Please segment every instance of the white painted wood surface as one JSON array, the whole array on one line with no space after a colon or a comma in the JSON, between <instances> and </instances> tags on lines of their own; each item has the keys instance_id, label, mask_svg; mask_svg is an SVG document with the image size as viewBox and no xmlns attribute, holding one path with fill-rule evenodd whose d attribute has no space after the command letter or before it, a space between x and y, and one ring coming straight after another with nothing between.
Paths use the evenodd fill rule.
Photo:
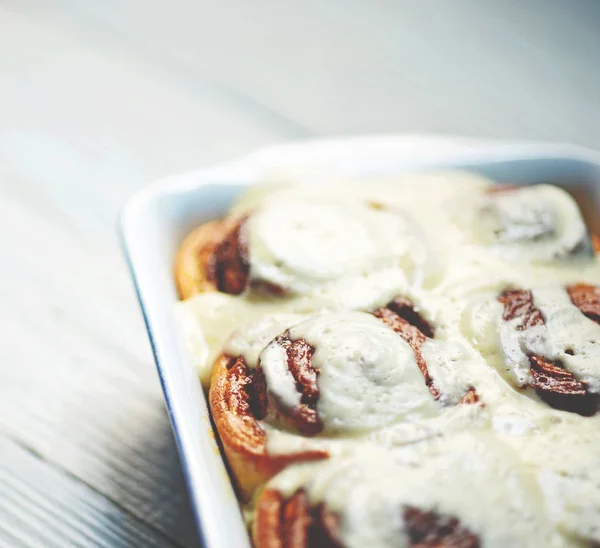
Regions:
<instances>
[{"instance_id":1,"label":"white painted wood surface","mask_svg":"<svg viewBox=\"0 0 600 548\"><path fill-rule=\"evenodd\" d=\"M548 139L600 147L600 4L595 0L372 0L307 0L301 3L277 0L104 0L0 0L0 327L0 546L196 546L195 534L179 465L146 337L115 235L117 210L130 194L150 179L219 161L268 143L316 135L364 132L437 132L490 137Z\"/></svg>"}]
</instances>

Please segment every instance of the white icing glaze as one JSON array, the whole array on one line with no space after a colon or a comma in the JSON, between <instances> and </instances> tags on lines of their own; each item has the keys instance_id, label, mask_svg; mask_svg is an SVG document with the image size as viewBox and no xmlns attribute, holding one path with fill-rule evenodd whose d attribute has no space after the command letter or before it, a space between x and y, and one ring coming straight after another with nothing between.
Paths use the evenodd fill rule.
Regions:
<instances>
[{"instance_id":1,"label":"white icing glaze","mask_svg":"<svg viewBox=\"0 0 600 548\"><path fill-rule=\"evenodd\" d=\"M301 394L297 391L294 378L288 367L288 359L287 354L284 348L278 344L270 343L262 352L260 358L264 373L269 394L276 398L281 405L289 409L296 407L301 403Z\"/></svg>"},{"instance_id":2,"label":"white icing glaze","mask_svg":"<svg viewBox=\"0 0 600 548\"><path fill-rule=\"evenodd\" d=\"M268 200L250 215L247 225L251 278L278 285L295 294L310 294L317 288L345 278L358 276L383 267L395 266L400 277L410 274L426 260L425 247L414 234L405 215L398 212L375 209L364 202L343 200L321 200Z\"/></svg>"},{"instance_id":3,"label":"white icing glaze","mask_svg":"<svg viewBox=\"0 0 600 548\"><path fill-rule=\"evenodd\" d=\"M257 364L259 352L277 335L311 314L352 309L370 311L398 296L409 296L436 328L436 336L421 348L442 398L434 403L403 341L397 335L384 349L368 353L366 362L374 361L377 352L392 363L390 349L396 348L393 376L409 390L395 391L364 373L385 374L385 368L361 369L359 340L370 330L342 329L337 339L324 332L325 324L310 328L312 319L297 332L328 351L314 357L325 373L318 379L322 399L317 410L327 423L324 435L307 438L266 423L268 453L281 454L319 448L344 458L367 440L387 449L465 429L493 431L517 450L530 474L540 483L547 512L560 531L600 540L600 488L597 434L600 430L600 417L586 418L549 408L511 388L527 379L526 354L530 349L562 362L596 392L600 386L596 339L599 327L579 313L560 287L577 282L600 284L600 261L594 259L573 260L569 253L583 237L581 217L566 193L545 185L518 191L514 197L485 197L489 181L466 173L413 175L395 180L322 183L316 176L314 185L258 189L236 206L235 211L268 211L272 203L285 205L252 236L257 252L251 270L276 283L286 284L300 295L268 301L217 294L202 294L178 306L186 339L205 384L213 361L222 350L244 356L251 367ZM539 489L528 480L514 492L531 500L530 514L503 514L506 503L511 513L521 502L506 501L505 476L495 462L507 454L494 443L489 444L490 470L464 484L476 489L478 480L490 493L483 493L474 509L482 515L464 514L471 527L493 539L502 523L508 529L525 516L533 515L531 523L544 533L548 524L538 521ZM535 304L546 317L547 326L521 332L501 321L503 307L495 298L508 286L534 289ZM445 483L432 482L449 508L459 508L466 497L453 481L455 460L435 457L441 469L452 470ZM267 382L289 406L298 400L294 387L276 355ZM293 218L304 219L298 208L306 203L312 208L313 224L291 230L303 242L296 249L287 249L284 226ZM485 405L453 405L472 384ZM415 493L434 497L426 472L411 484ZM338 222L325 226L320 220L321 205L335 209ZM373 512L369 515L380 530L398 518ZM528 540L511 545L538 546L539 533L521 530ZM431 403L413 410L401 407L415 395ZM367 201L379 202L400 215L366 208ZM505 355L511 357L510 385L499 377L507 377ZM413 370L422 384L412 392L414 377L406 372ZM385 239L391 234L404 237L403 243ZM576 355L564 354L567 343ZM361 520L361 505L352 519ZM497 209L484 209L494 199ZM353 207L367 211L357 216ZM556 534L548 546L561 539ZM422 282L426 292L415 289ZM488 481L486 474L500 474ZM281 227L273 222L279 214ZM511 199L519 211L514 215ZM473 463L468 453L464 463ZM579 545L572 537L569 546Z\"/></svg>"},{"instance_id":4,"label":"white icing glaze","mask_svg":"<svg viewBox=\"0 0 600 548\"><path fill-rule=\"evenodd\" d=\"M231 356L240 356L244 357L247 366L254 369L258 364L260 354L275 337L281 334L289 327L307 318L302 314L281 313L278 314L269 314L262 317L257 321L244 324L233 332L223 347L223 352Z\"/></svg>"},{"instance_id":5,"label":"white icing glaze","mask_svg":"<svg viewBox=\"0 0 600 548\"><path fill-rule=\"evenodd\" d=\"M545 321L545 332L541 330L523 343L523 349L528 350L532 353L543 356L551 360L560 360L568 371L572 373L581 381L586 383L591 392L600 393L600 325L589 319L572 303L566 291L562 288L550 288L533 289L532 293L535 306L540 310ZM569 349L573 351L573 355L564 352Z\"/></svg>"},{"instance_id":6,"label":"white icing glaze","mask_svg":"<svg viewBox=\"0 0 600 548\"><path fill-rule=\"evenodd\" d=\"M543 499L534 477L509 448L488 434L460 434L438 441L419 444L392 452L386 452L367 446L326 463L289 468L268 484L289 496L298 488L305 489L312 504L324 503L339 518L339 531L343 544L348 547L404 547L410 545L403 516L404 508L410 507L458 519L461 525L479 537L482 546L493 548L511 546L533 547L544 546L556 547L570 545L555 532L553 525L547 517Z\"/></svg>"},{"instance_id":7,"label":"white icing glaze","mask_svg":"<svg viewBox=\"0 0 600 548\"><path fill-rule=\"evenodd\" d=\"M529 355L537 355L552 361L559 361L580 380L588 384L589 391L600 393L600 326L582 314L580 310L573 304L564 288L559 285L532 289L534 307L539 309L546 323L521 330L522 318L515 318L509 321L502 320L503 307L496 299L497 294L472 305L466 320L467 327L480 351L493 362L518 386L524 386L531 382ZM574 351L572 356L566 350Z\"/></svg>"},{"instance_id":8,"label":"white icing glaze","mask_svg":"<svg viewBox=\"0 0 600 548\"><path fill-rule=\"evenodd\" d=\"M289 331L291 340L303 339L315 349L312 359L312 366L320 372L318 377L319 395L317 410L327 433L341 433L373 430L400 421L412 421L439 414L439 407L430 394L419 369L412 349L402 338L370 314L357 312L318 315L291 327ZM298 398L293 377L287 373L287 356L274 341L262 352L260 360L267 379L269 392L282 405L289 407L297 404ZM272 386L268 379L273 379L276 383Z\"/></svg>"},{"instance_id":9,"label":"white icing glaze","mask_svg":"<svg viewBox=\"0 0 600 548\"><path fill-rule=\"evenodd\" d=\"M488 405L510 396L512 392L505 383L499 382L497 373L489 367L481 354L473 346L472 335L462 327L462 323L468 322L467 315L462 308L461 302L436 292L434 293L419 291L410 294L411 300L435 329L435 338L426 340L420 350L427 364L429 372L434 381L434 385L440 393L439 402L447 406L452 406L459 402L469 388L474 387L481 402ZM496 345L497 335L494 326L494 345Z\"/></svg>"},{"instance_id":10,"label":"white icing glaze","mask_svg":"<svg viewBox=\"0 0 600 548\"><path fill-rule=\"evenodd\" d=\"M264 207L266 211L274 211L276 216L287 210L300 211L293 204L307 204L314 213L322 204L337 207L342 219L346 210L361 209L368 218L385 219L399 231L406 229L408 234L401 244L389 240L388 235L394 233L381 230L386 221L369 228L371 221L366 221L370 249L378 259L352 272L343 272L342 276L325 283L305 271L300 255L286 248L281 227L269 230L268 214L259 235L265 233L266 241L275 238L275 248L290 256L292 265L300 264L298 278L284 267L275 269L275 276L288 275L307 289L309 294L296 298L279 299L274 302L253 300L249 296L230 298L226 295L205 294L196 296L178 307L190 310L177 313L188 344L204 385L208 382L213 361L233 329L264 314L276 312L311 312L342 309L371 310L408 291L411 285L405 274L413 273L413 283L421 281L447 295L468 296L477 288L482 289L501 282L521 285L524 277L530 284L538 278L545 283L550 279L591 281L596 284L600 279L598 261L579 261L534 267L504 260L495 253L483 253L484 248L473 243L461 228L450 204L458 200L460 216L466 216L473 201L480 198L491 183L483 178L459 172L444 173L411 175L394 179L371 180L366 184L362 181L327 181L313 172L312 183L299 185L292 179L288 185L269 185L265 188L255 188L233 209L239 213ZM526 191L550 196L547 200L571 211L572 202L563 192L543 184ZM418 217L420 229L408 222L405 215L373 210L364 205L370 201L382 203L392 211L410 212ZM332 228L330 244L341 233L343 242L332 246L348 252L348 243L351 239L342 234L342 226ZM574 233L581 229L579 216L558 216L573 221L564 222L567 232ZM321 221L316 221L305 230L299 230L298 237L309 236L312 229L320 231ZM263 264L257 259L257 268L269 268L269 261L276 256L268 254ZM402 258L385 257L390 250L402 254L403 249L408 253ZM433 252L425 259L423 253L427 246ZM356 219L351 215L348 222L356 228ZM317 259L325 256L321 247L316 254ZM256 256L261 257L260 236ZM340 273L339 265L333 264L333 272ZM268 205L284 203L283 208Z\"/></svg>"},{"instance_id":11,"label":"white icing glaze","mask_svg":"<svg viewBox=\"0 0 600 548\"><path fill-rule=\"evenodd\" d=\"M304 172L300 176L254 186L240 196L232 208L232 212L237 215L242 215L252 211L268 200L289 200L306 199L310 200L328 198L337 200L341 197L382 204L386 206L419 211L423 209L441 212L455 195L468 195L482 192L493 184L490 180L472 173L456 171L430 173L414 173L390 177L374 177L367 180L362 179L354 180L321 173L312 173L308 178Z\"/></svg>"},{"instance_id":12,"label":"white icing glaze","mask_svg":"<svg viewBox=\"0 0 600 548\"><path fill-rule=\"evenodd\" d=\"M237 299L233 296L215 292L200 294L176 305L176 317L181 326L188 351L197 369L201 381L204 387L208 388L213 364L215 360L222 351L228 337L234 329L248 323L255 322L265 315L275 311L278 306L268 302L258 303ZM246 350L240 347L232 347L231 353L237 355L246 355ZM246 340L243 344L251 346L250 340ZM239 340L232 343L242 345ZM250 333L245 339L251 339ZM252 362L252 358L248 357L248 361Z\"/></svg>"},{"instance_id":13,"label":"white icing glaze","mask_svg":"<svg viewBox=\"0 0 600 548\"><path fill-rule=\"evenodd\" d=\"M505 192L475 194L465 198L472 203L471 207L465 207L464 197L458 198L456 219L459 224L464 226L473 243L489 247L506 259L514 261L550 261L566 257L575 251L583 255L590 255L591 251L586 228L575 200L565 191L555 186L541 184Z\"/></svg>"},{"instance_id":14,"label":"white icing glaze","mask_svg":"<svg viewBox=\"0 0 600 548\"><path fill-rule=\"evenodd\" d=\"M479 430L491 428L491 422L488 408L480 405L462 405L440 408L437 416L425 417L413 422L401 421L370 432L344 432L343 436L325 436L307 437L301 436L296 433L283 430L278 426L264 422L260 424L267 434L267 450L270 455L286 455L317 450L327 451L332 456L346 453L365 443L370 442L384 448L395 448L436 437L443 437L466 429Z\"/></svg>"},{"instance_id":15,"label":"white icing glaze","mask_svg":"<svg viewBox=\"0 0 600 548\"><path fill-rule=\"evenodd\" d=\"M467 375L465 370L472 370L468 362L473 359L468 348L457 340L442 340L428 339L421 348L421 353L427 365L429 374L434 380L434 385L440 393L440 403L448 405L456 405L469 389L477 381L477 377Z\"/></svg>"},{"instance_id":16,"label":"white icing glaze","mask_svg":"<svg viewBox=\"0 0 600 548\"><path fill-rule=\"evenodd\" d=\"M517 435L503 436L504 441L514 447L524 463L537 478L543 494L549 514L560 530L584 539L593 539L600 543L600 446L597 441L600 423L597 417L585 421L575 415L564 415L560 416L541 416L535 423L535 435Z\"/></svg>"}]
</instances>

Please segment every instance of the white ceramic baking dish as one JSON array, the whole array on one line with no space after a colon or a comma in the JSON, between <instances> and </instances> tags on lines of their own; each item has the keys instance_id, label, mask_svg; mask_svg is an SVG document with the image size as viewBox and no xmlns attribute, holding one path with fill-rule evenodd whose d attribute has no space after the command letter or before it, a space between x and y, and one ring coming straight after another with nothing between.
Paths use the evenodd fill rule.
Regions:
<instances>
[{"instance_id":1,"label":"white ceramic baking dish","mask_svg":"<svg viewBox=\"0 0 600 548\"><path fill-rule=\"evenodd\" d=\"M121 220L122 239L150 339L203 544L212 548L244 547L250 544L241 513L215 440L205 398L175 322L174 307L177 297L172 275L173 256L183 237L196 225L224 214L234 197L245 187L255 183L274 169L315 167L353 178L379 174L405 173L412 170L457 168L475 171L501 182L532 183L544 181L584 190L584 211L596 234L600 234L594 212L600 211L600 155L578 147L526 143L485 145L463 140L387 136L327 141L316 141L271 147L226 164L169 178L152 184L136 194L124 208Z\"/></svg>"}]
</instances>

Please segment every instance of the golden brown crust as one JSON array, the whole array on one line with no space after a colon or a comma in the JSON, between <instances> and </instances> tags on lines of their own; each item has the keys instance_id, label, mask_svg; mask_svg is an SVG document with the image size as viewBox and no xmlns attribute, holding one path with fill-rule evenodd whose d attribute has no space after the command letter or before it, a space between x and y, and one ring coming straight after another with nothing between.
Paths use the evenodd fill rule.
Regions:
<instances>
[{"instance_id":1,"label":"golden brown crust","mask_svg":"<svg viewBox=\"0 0 600 548\"><path fill-rule=\"evenodd\" d=\"M308 547L331 548L339 548L343 545L339 542L337 517L326 509L323 505L311 507L306 492L300 488L287 501L279 491L272 489L266 489L261 495L258 501L254 526L254 541L257 548L304 548Z\"/></svg>"},{"instance_id":2,"label":"golden brown crust","mask_svg":"<svg viewBox=\"0 0 600 548\"><path fill-rule=\"evenodd\" d=\"M254 543L258 548L283 548L283 538L281 517L284 499L279 491L270 489L266 489L261 495L256 510L256 516L253 529Z\"/></svg>"},{"instance_id":3,"label":"golden brown crust","mask_svg":"<svg viewBox=\"0 0 600 548\"><path fill-rule=\"evenodd\" d=\"M216 291L232 295L239 295L250 289L254 292L272 297L284 297L287 293L286 289L266 280L250 279L250 263L247 236L247 217L231 217L205 223L194 230L185 238L177 252L174 265L174 276L180 298L184 300L200 293Z\"/></svg>"},{"instance_id":4,"label":"golden brown crust","mask_svg":"<svg viewBox=\"0 0 600 548\"><path fill-rule=\"evenodd\" d=\"M303 489L298 489L288 500L276 489L265 489L258 500L253 532L254 542L257 548L304 548L313 546L323 548L339 548L343 546L339 533L339 518L323 504L311 507L308 496ZM408 537L408 545L412 548L480 548L479 538L456 519L409 506L401 509L405 530Z\"/></svg>"},{"instance_id":5,"label":"golden brown crust","mask_svg":"<svg viewBox=\"0 0 600 548\"><path fill-rule=\"evenodd\" d=\"M249 269L246 244L243 229L245 218L225 218L227 219L210 221L201 225L191 232L182 242L176 255L174 267L175 280L180 298L185 300L199 293L214 291L220 291L232 294L240 294L247 286Z\"/></svg>"},{"instance_id":6,"label":"golden brown crust","mask_svg":"<svg viewBox=\"0 0 600 548\"><path fill-rule=\"evenodd\" d=\"M290 499L283 508L282 517L284 546L308 546L309 542L309 534L312 523L310 512L310 507L307 494L303 491L299 489Z\"/></svg>"},{"instance_id":7,"label":"golden brown crust","mask_svg":"<svg viewBox=\"0 0 600 548\"><path fill-rule=\"evenodd\" d=\"M591 237L592 247L595 253L600 253L600 236L592 232Z\"/></svg>"},{"instance_id":8,"label":"golden brown crust","mask_svg":"<svg viewBox=\"0 0 600 548\"><path fill-rule=\"evenodd\" d=\"M207 266L210 255L216 244L222 237L224 232L224 222L220 220L215 220L203 224L190 233L181 244L176 255L174 267L175 282L181 299L187 299L199 293L217 290L216 285L207 277Z\"/></svg>"},{"instance_id":9,"label":"golden brown crust","mask_svg":"<svg viewBox=\"0 0 600 548\"><path fill-rule=\"evenodd\" d=\"M223 448L241 496L245 500L249 500L255 489L288 465L294 462L323 459L328 457L328 452L321 450L307 451L284 455L269 455L267 449L267 440L265 432L256 418L254 409L256 404L252 386L255 372L246 366L243 358L232 358L222 354L216 361L213 368L209 398L211 413L222 443Z\"/></svg>"}]
</instances>

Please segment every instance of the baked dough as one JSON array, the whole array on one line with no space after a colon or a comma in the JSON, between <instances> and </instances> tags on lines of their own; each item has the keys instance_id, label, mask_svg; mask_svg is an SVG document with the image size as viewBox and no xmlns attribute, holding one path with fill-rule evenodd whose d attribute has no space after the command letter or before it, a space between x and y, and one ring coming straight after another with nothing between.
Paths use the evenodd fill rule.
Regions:
<instances>
[{"instance_id":1,"label":"baked dough","mask_svg":"<svg viewBox=\"0 0 600 548\"><path fill-rule=\"evenodd\" d=\"M548 185L498 187L475 174L453 173L409 175L398 180L338 181L257 189L241 199L226 218L201 225L184 240L175 260L175 279L182 300L178 312L203 384L208 387L211 413L241 500L255 511L254 538L257 546L415 546L424 547L600 546L600 468L595 440L600 424L600 324L600 262L592 250L599 249L598 236L589 234L575 200L562 189Z\"/></svg>"}]
</instances>

